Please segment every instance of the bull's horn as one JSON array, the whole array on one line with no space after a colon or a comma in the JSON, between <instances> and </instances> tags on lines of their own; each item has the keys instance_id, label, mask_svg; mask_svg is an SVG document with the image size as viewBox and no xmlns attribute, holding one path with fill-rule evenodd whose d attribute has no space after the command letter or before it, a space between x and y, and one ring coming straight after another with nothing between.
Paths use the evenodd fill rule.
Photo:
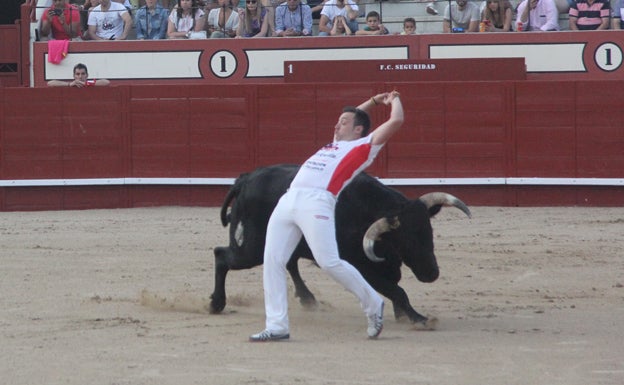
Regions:
<instances>
[{"instance_id":1,"label":"bull's horn","mask_svg":"<svg viewBox=\"0 0 624 385\"><path fill-rule=\"evenodd\" d=\"M425 204L428 209L436 205L440 205L449 207L450 206L456 207L465 213L470 219L471 213L468 207L461 200L454 196L450 194L441 192L433 192L422 195L419 199Z\"/></svg>"},{"instance_id":2,"label":"bull's horn","mask_svg":"<svg viewBox=\"0 0 624 385\"><path fill-rule=\"evenodd\" d=\"M386 259L377 257L374 252L374 245L377 240L380 240L381 235L391 230L399 227L400 223L397 217L395 217L390 220L384 217L379 219L370 225L363 238L363 248L366 255L371 261L376 262L382 262Z\"/></svg>"}]
</instances>

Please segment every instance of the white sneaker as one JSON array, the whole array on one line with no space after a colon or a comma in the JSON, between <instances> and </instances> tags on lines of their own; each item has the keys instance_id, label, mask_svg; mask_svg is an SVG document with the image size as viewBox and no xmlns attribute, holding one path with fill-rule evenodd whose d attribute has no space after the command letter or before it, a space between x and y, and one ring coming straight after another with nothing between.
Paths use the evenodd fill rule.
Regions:
<instances>
[{"instance_id":1,"label":"white sneaker","mask_svg":"<svg viewBox=\"0 0 624 385\"><path fill-rule=\"evenodd\" d=\"M368 323L367 334L370 339L374 339L378 337L382 331L383 327L383 317L384 303L382 300L381 306L375 314L368 316Z\"/></svg>"},{"instance_id":2,"label":"white sneaker","mask_svg":"<svg viewBox=\"0 0 624 385\"><path fill-rule=\"evenodd\" d=\"M249 342L260 342L275 341L286 340L290 338L289 333L273 333L268 330L263 330L261 333L254 334L249 337Z\"/></svg>"},{"instance_id":3,"label":"white sneaker","mask_svg":"<svg viewBox=\"0 0 624 385\"><path fill-rule=\"evenodd\" d=\"M431 15L438 15L438 11L434 8L434 4L432 3L428 3L426 7L426 12Z\"/></svg>"}]
</instances>

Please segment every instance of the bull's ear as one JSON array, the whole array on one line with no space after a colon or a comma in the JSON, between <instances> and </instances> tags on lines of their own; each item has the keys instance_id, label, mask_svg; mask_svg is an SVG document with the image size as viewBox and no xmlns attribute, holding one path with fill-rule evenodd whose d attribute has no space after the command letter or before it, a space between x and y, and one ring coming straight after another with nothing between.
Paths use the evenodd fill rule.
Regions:
<instances>
[{"instance_id":1,"label":"bull's ear","mask_svg":"<svg viewBox=\"0 0 624 385\"><path fill-rule=\"evenodd\" d=\"M434 205L428 209L429 215L431 218L438 214L440 211L442 207L442 205Z\"/></svg>"}]
</instances>

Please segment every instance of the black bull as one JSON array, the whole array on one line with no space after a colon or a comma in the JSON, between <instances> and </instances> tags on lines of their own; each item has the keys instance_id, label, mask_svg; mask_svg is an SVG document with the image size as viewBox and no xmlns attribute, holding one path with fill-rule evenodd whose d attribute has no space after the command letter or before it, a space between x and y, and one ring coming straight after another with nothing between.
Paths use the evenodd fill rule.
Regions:
<instances>
[{"instance_id":1,"label":"black bull","mask_svg":"<svg viewBox=\"0 0 624 385\"><path fill-rule=\"evenodd\" d=\"M377 291L392 301L396 320L406 317L412 322L427 324L427 318L414 310L405 292L398 284L401 277L401 263L406 264L421 282L433 282L439 277L439 270L434 252L433 235L430 219L439 212L442 206L456 206L470 217L470 211L463 202L447 193L431 193L414 200L410 200L397 191L384 185L376 179L362 172L340 194L336 208L336 230L340 256L354 266L372 286ZM273 209L297 172L298 165L277 165L258 169L251 173L241 175L227 194L221 209L221 221L224 226L229 225L230 243L228 247L215 247L215 289L211 296L210 313L220 313L226 305L225 280L229 270L248 269L262 264L267 224ZM295 287L295 294L304 306L312 306L317 302L299 275L297 260L302 257L312 259L312 255L303 238L287 265ZM228 209L234 199L230 213Z\"/></svg>"}]
</instances>

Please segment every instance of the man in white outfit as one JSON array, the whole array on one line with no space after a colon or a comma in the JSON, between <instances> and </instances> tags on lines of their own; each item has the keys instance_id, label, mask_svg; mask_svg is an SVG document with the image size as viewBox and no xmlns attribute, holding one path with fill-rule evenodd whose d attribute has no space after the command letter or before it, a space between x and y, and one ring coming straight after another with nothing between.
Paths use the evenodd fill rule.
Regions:
<instances>
[{"instance_id":1,"label":"man in white outfit","mask_svg":"<svg viewBox=\"0 0 624 385\"><path fill-rule=\"evenodd\" d=\"M249 337L251 342L284 340L290 338L288 312L286 265L303 234L318 265L334 279L358 298L368 319L367 337L374 339L381 333L383 326L383 300L352 265L340 258L337 245L334 213L337 196L353 178L371 164L383 146L395 132L399 130L403 122L403 108L397 91L375 95L357 107L345 107L335 127L333 142L323 147L303 164L286 193L281 197L270 218L267 229L263 277L266 319L266 329ZM381 104L391 106L390 118L369 134L370 119L366 110Z\"/></svg>"}]
</instances>

